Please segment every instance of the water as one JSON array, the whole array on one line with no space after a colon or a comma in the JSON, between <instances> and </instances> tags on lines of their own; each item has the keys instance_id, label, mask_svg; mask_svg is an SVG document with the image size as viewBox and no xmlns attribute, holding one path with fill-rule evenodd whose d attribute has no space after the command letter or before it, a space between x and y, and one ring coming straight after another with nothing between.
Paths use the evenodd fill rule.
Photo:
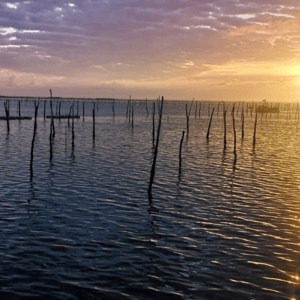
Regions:
<instances>
[{"instance_id":1,"label":"water","mask_svg":"<svg viewBox=\"0 0 300 300\"><path fill-rule=\"evenodd\" d=\"M195 105L191 110L189 135L184 140L182 151L182 169L179 173L178 154L182 130L186 130L185 103L165 102L152 202L148 200L147 191L152 160L152 116L146 116L145 102L134 103L134 129L125 117L127 102L115 102L116 118L112 118L112 101L103 101L96 104L96 136L94 142L92 135L92 102L85 102L85 117L74 121L75 139L73 148L71 130L67 120L55 120L56 134L54 140L52 161L50 161L49 144L50 119L43 120L43 104L41 100L37 125L37 134L35 143L32 182L29 169L34 120L11 121L9 136L6 129L6 121L0 121L0 185L0 258L0 299L90 299L300 299L299 281L300 253L299 249L300 209L300 164L299 160L300 136L297 114L289 118L287 113L258 117L256 147L252 147L254 116L245 114L245 139L241 141L241 109L236 117L237 141L237 161L234 165L232 120L229 112L227 116L227 148L223 152L223 120L220 107L218 115L216 103L209 141L205 139L209 120L208 103L202 103L200 119L194 115ZM22 115L34 115L33 101L21 102ZM63 101L61 114L68 114L72 101ZM11 100L11 115L16 115L17 102ZM78 112L82 116L82 101ZM149 113L153 105L148 101ZM47 102L47 114L51 113Z\"/></svg>"}]
</instances>

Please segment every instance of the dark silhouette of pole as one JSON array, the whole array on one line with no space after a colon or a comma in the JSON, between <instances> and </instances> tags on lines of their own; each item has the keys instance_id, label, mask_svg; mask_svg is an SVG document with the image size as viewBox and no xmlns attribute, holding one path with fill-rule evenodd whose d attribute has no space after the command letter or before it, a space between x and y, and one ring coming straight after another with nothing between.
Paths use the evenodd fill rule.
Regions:
<instances>
[{"instance_id":1,"label":"dark silhouette of pole","mask_svg":"<svg viewBox=\"0 0 300 300\"><path fill-rule=\"evenodd\" d=\"M21 102L19 99L18 104L18 112L20 118L21 116Z\"/></svg>"},{"instance_id":2,"label":"dark silhouette of pole","mask_svg":"<svg viewBox=\"0 0 300 300\"><path fill-rule=\"evenodd\" d=\"M181 166L182 160L181 156L182 150L182 146L184 138L185 131L182 131L182 135L180 143L179 154L179 174L181 174Z\"/></svg>"},{"instance_id":3,"label":"dark silhouette of pole","mask_svg":"<svg viewBox=\"0 0 300 300\"><path fill-rule=\"evenodd\" d=\"M46 118L46 104L47 100L45 100L44 103L44 121Z\"/></svg>"},{"instance_id":4,"label":"dark silhouette of pole","mask_svg":"<svg viewBox=\"0 0 300 300\"><path fill-rule=\"evenodd\" d=\"M92 114L93 114L93 140L95 140L95 104L94 102L94 106Z\"/></svg>"},{"instance_id":5,"label":"dark silhouette of pole","mask_svg":"<svg viewBox=\"0 0 300 300\"><path fill-rule=\"evenodd\" d=\"M83 108L82 106L83 112L82 111L83 116L83 122L84 120L84 116L85 112L84 101L83 102Z\"/></svg>"},{"instance_id":6,"label":"dark silhouette of pole","mask_svg":"<svg viewBox=\"0 0 300 300\"><path fill-rule=\"evenodd\" d=\"M244 108L242 108L242 118L241 116L242 120L242 141L244 138Z\"/></svg>"},{"instance_id":7,"label":"dark silhouette of pole","mask_svg":"<svg viewBox=\"0 0 300 300\"><path fill-rule=\"evenodd\" d=\"M234 149L233 154L234 152L234 161L235 163L237 158L236 151L236 136L235 121L234 111L235 109L235 105L234 103L232 110L233 127L234 137Z\"/></svg>"},{"instance_id":8,"label":"dark silhouette of pole","mask_svg":"<svg viewBox=\"0 0 300 300\"><path fill-rule=\"evenodd\" d=\"M214 110L215 109L214 106L211 114L211 115L209 124L207 133L206 137L207 141L209 139L209 135L212 121Z\"/></svg>"},{"instance_id":9,"label":"dark silhouette of pole","mask_svg":"<svg viewBox=\"0 0 300 300\"><path fill-rule=\"evenodd\" d=\"M147 116L149 116L149 113L147 103L147 97L146 100L146 108Z\"/></svg>"},{"instance_id":10,"label":"dark silhouette of pole","mask_svg":"<svg viewBox=\"0 0 300 300\"><path fill-rule=\"evenodd\" d=\"M154 179L156 163L158 150L159 141L161 126L162 115L163 109L164 97L162 97L159 113L159 120L157 132L155 149L154 153L152 166L150 176L150 180L148 188L148 197L150 201L152 198L152 187Z\"/></svg>"},{"instance_id":11,"label":"dark silhouette of pole","mask_svg":"<svg viewBox=\"0 0 300 300\"><path fill-rule=\"evenodd\" d=\"M31 146L31 152L30 169L30 179L32 182L33 174L33 155L35 139L36 135L37 123L37 115L38 113L39 101L37 105L35 100L34 104L35 106L35 113L34 128L32 141Z\"/></svg>"},{"instance_id":12,"label":"dark silhouette of pole","mask_svg":"<svg viewBox=\"0 0 300 300\"><path fill-rule=\"evenodd\" d=\"M75 138L74 127L74 105L71 107L73 107L72 110L72 115L73 113L72 120L72 151L74 151L74 146L75 146L74 142Z\"/></svg>"},{"instance_id":13,"label":"dark silhouette of pole","mask_svg":"<svg viewBox=\"0 0 300 300\"><path fill-rule=\"evenodd\" d=\"M226 112L225 103L223 106L223 119L224 123L223 121L224 127L224 151L226 148L227 141L226 130L226 116L227 110Z\"/></svg>"},{"instance_id":14,"label":"dark silhouette of pole","mask_svg":"<svg viewBox=\"0 0 300 300\"><path fill-rule=\"evenodd\" d=\"M254 127L253 142L253 150L255 148L256 138L256 134L257 120L257 110L256 108L255 121Z\"/></svg>"},{"instance_id":15,"label":"dark silhouette of pole","mask_svg":"<svg viewBox=\"0 0 300 300\"><path fill-rule=\"evenodd\" d=\"M152 142L154 146L155 142L155 102L154 101L153 106L152 117L153 115L152 122Z\"/></svg>"},{"instance_id":16,"label":"dark silhouette of pole","mask_svg":"<svg viewBox=\"0 0 300 300\"><path fill-rule=\"evenodd\" d=\"M6 116L7 126L7 134L9 134L10 130L9 118L10 110L10 105L9 100L5 100L4 104Z\"/></svg>"}]
</instances>

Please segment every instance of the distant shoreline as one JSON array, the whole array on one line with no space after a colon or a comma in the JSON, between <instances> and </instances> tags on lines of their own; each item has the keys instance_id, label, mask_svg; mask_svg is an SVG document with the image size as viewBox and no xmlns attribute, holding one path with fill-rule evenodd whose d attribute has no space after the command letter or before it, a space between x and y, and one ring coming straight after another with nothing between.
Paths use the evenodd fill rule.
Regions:
<instances>
[{"instance_id":1,"label":"distant shoreline","mask_svg":"<svg viewBox=\"0 0 300 300\"><path fill-rule=\"evenodd\" d=\"M128 98L107 98L105 97L97 98L75 97L52 97L52 100L58 100L89 101L127 101L130 99ZM50 96L46 97L28 96L14 96L0 95L0 99L4 99L31 100L50 100ZM195 102L200 102L221 103L254 103L261 102L261 100L247 100L243 101L225 100L194 100L194 103ZM170 102L174 102L178 103L182 102L184 103L188 102L192 102L193 100L189 99L179 99L181 100L167 99L165 97L165 101ZM137 99L131 98L131 101L157 101L157 99L135 98ZM273 101L268 101L268 103L273 103L271 102ZM278 100L277 102L273 102L274 103L278 103Z\"/></svg>"},{"instance_id":2,"label":"distant shoreline","mask_svg":"<svg viewBox=\"0 0 300 300\"><path fill-rule=\"evenodd\" d=\"M91 100L95 100L93 101L100 100L127 100L125 99L107 98L94 98L76 97L52 97L52 100ZM0 99L6 98L6 99L10 98L9 99L35 100L47 100L51 98L49 97L50 96L46 97L26 96L12 96L0 95Z\"/></svg>"}]
</instances>

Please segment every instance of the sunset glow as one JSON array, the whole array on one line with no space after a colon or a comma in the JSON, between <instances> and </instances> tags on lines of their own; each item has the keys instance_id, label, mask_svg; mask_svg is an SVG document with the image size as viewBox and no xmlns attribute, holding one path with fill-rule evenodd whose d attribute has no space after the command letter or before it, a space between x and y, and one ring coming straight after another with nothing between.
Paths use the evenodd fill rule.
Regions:
<instances>
[{"instance_id":1,"label":"sunset glow","mask_svg":"<svg viewBox=\"0 0 300 300\"><path fill-rule=\"evenodd\" d=\"M0 1L0 86L2 95L14 95L47 96L50 87L57 96L76 97L106 97L127 98L130 94L134 98L155 98L160 94L169 99L232 100L258 101L264 99L271 101L297 101L300 90L300 62L299 58L300 44L300 4L293 0L215 1L176 0L172 1L119 0L101 1L50 1L44 2L34 0L13 2Z\"/></svg>"}]
</instances>

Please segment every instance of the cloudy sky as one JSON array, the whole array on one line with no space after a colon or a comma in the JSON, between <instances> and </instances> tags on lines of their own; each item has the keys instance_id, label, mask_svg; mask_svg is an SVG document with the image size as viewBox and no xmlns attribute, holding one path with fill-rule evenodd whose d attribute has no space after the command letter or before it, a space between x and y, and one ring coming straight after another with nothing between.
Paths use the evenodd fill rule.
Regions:
<instances>
[{"instance_id":1,"label":"cloudy sky","mask_svg":"<svg viewBox=\"0 0 300 300\"><path fill-rule=\"evenodd\" d=\"M41 0L7 2L0 0L0 95L48 96L51 87L55 96L78 97L107 97L126 98L130 95L134 98L155 98L161 94L168 99L230 100L244 100L297 101L300 96L300 0L97 0Z\"/></svg>"}]
</instances>

